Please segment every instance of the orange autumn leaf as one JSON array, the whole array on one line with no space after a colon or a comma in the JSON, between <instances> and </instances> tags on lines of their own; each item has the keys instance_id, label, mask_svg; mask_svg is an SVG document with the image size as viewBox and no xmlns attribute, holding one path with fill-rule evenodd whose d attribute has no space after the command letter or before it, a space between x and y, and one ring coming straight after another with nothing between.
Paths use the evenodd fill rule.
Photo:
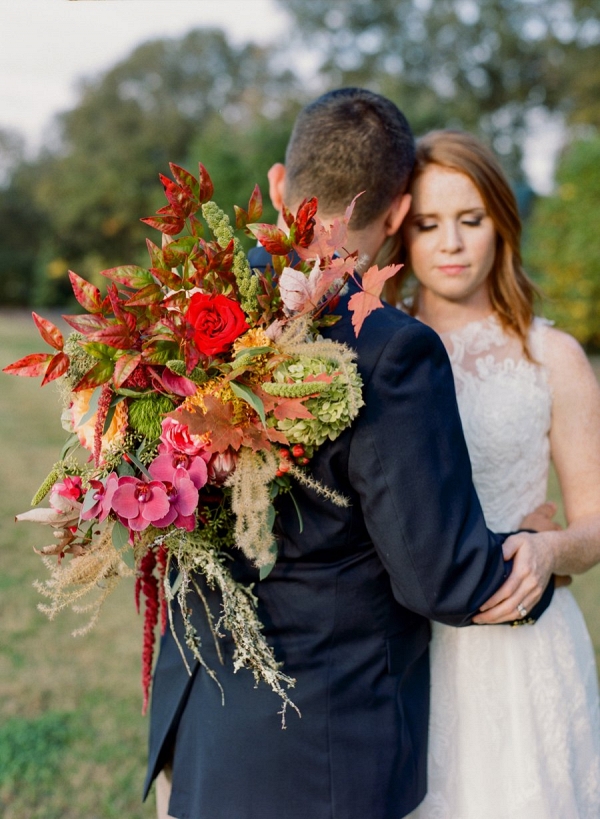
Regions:
<instances>
[{"instance_id":1,"label":"orange autumn leaf","mask_svg":"<svg viewBox=\"0 0 600 819\"><path fill-rule=\"evenodd\" d=\"M353 295L349 301L349 308L352 313L352 323L357 337L365 320L373 311L382 307L380 296L385 281L401 269L402 265L396 264L379 269L377 266L373 266L362 275L361 290Z\"/></svg>"}]
</instances>

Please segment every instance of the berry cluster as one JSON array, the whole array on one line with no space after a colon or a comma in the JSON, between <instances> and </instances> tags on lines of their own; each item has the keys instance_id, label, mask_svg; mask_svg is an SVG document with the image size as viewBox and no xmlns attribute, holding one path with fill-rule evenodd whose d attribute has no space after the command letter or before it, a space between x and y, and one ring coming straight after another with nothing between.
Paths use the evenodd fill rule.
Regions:
<instances>
[{"instance_id":1,"label":"berry cluster","mask_svg":"<svg viewBox=\"0 0 600 819\"><path fill-rule=\"evenodd\" d=\"M276 473L276 477L281 477L289 471L291 465L295 464L299 466L307 466L309 462L309 458L304 447L300 443L288 448L284 447L279 449L280 462L279 467Z\"/></svg>"}]
</instances>

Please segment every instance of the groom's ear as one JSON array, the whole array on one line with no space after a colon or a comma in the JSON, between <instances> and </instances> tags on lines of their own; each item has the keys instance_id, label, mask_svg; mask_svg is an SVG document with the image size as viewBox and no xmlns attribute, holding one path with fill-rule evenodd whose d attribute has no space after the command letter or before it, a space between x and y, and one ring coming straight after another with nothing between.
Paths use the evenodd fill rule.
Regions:
<instances>
[{"instance_id":1,"label":"groom's ear","mask_svg":"<svg viewBox=\"0 0 600 819\"><path fill-rule=\"evenodd\" d=\"M412 199L411 195L407 193L395 198L390 207L385 222L385 230L387 236L391 236L397 233L410 208Z\"/></svg>"},{"instance_id":2,"label":"groom's ear","mask_svg":"<svg viewBox=\"0 0 600 819\"><path fill-rule=\"evenodd\" d=\"M285 166L281 163L275 163L269 170L267 175L269 183L269 195L274 208L279 212L282 211L284 200L284 192L286 173Z\"/></svg>"}]
</instances>

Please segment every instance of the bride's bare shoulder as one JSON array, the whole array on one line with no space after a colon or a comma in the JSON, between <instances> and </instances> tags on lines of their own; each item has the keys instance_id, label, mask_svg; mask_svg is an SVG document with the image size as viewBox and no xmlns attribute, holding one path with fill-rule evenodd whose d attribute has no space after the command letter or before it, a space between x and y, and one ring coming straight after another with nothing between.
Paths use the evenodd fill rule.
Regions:
<instances>
[{"instance_id":1,"label":"bride's bare shoulder","mask_svg":"<svg viewBox=\"0 0 600 819\"><path fill-rule=\"evenodd\" d=\"M572 336L553 327L546 327L544 343L544 362L547 367L551 384L556 394L560 394L568 391L573 397L589 390L594 394L600 395L600 388L598 381L586 354L579 342Z\"/></svg>"}]
</instances>

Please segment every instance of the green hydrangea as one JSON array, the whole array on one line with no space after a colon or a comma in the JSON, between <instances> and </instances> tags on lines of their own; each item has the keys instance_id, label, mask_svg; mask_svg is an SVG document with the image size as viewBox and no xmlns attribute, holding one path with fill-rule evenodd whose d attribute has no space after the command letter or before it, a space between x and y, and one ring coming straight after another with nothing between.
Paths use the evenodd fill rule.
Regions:
<instances>
[{"instance_id":1,"label":"green hydrangea","mask_svg":"<svg viewBox=\"0 0 600 819\"><path fill-rule=\"evenodd\" d=\"M326 389L317 396L306 401L304 405L315 417L311 419L284 419L277 422L277 428L283 432L292 444L298 443L307 446L319 446L327 440L335 440L345 428L349 426L364 403L361 390L362 382L355 363L345 363L343 373L337 362L331 360L301 356L290 362L284 362L274 371L274 381L284 383L290 380L297 383L303 382L310 375L317 376L324 373L334 377Z\"/></svg>"},{"instance_id":2,"label":"green hydrangea","mask_svg":"<svg viewBox=\"0 0 600 819\"><path fill-rule=\"evenodd\" d=\"M132 401L129 406L128 411L129 426L140 435L151 441L159 438L162 430L162 420L165 414L173 410L174 406L173 402L164 395L154 394L148 394Z\"/></svg>"}]
</instances>

